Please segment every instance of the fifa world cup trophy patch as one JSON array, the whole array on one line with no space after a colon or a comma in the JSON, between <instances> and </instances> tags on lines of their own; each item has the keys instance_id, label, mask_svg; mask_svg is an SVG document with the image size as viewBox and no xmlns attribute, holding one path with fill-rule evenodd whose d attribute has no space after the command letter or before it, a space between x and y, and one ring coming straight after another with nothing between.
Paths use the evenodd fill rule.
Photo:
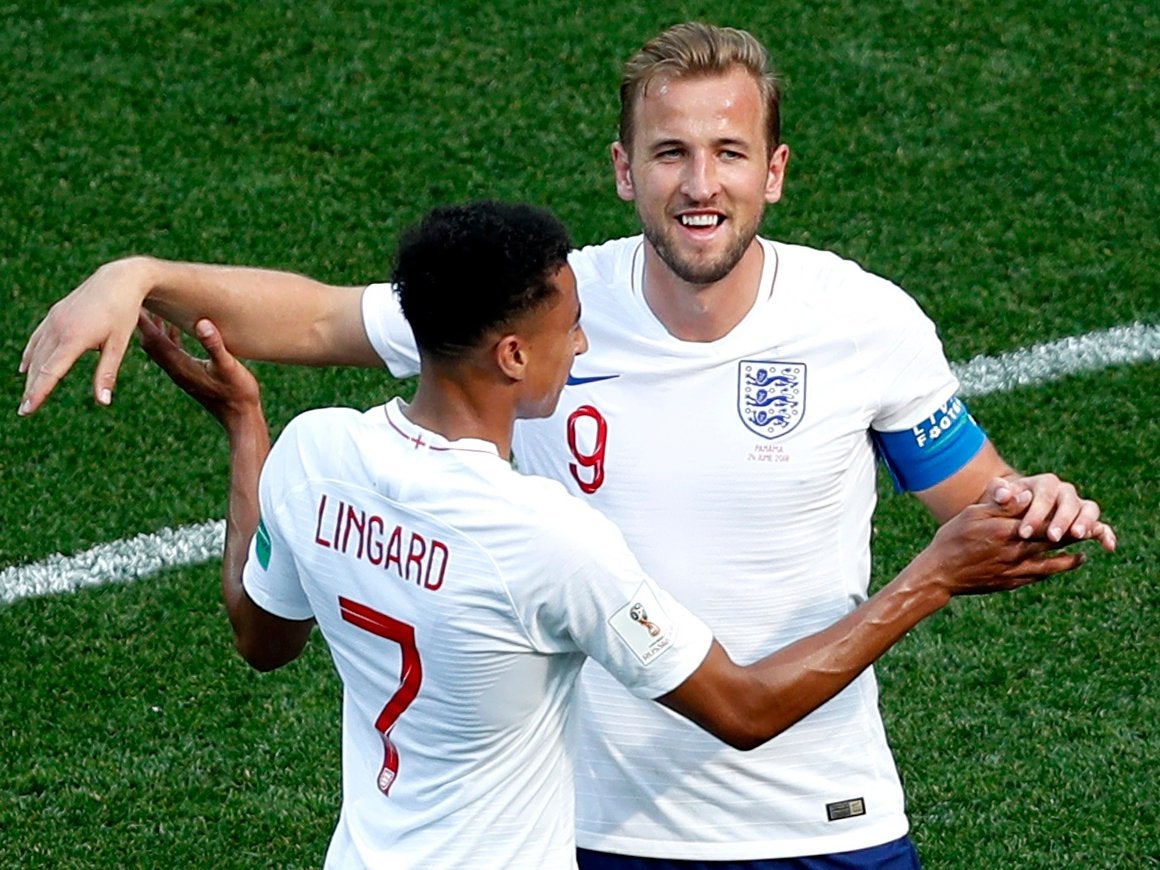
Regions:
<instances>
[{"instance_id":1,"label":"fifa world cup trophy patch","mask_svg":"<svg viewBox=\"0 0 1160 870\"><path fill-rule=\"evenodd\" d=\"M609 619L610 625L643 664L648 664L673 644L673 623L657 599L652 588L642 583L630 601Z\"/></svg>"}]
</instances>

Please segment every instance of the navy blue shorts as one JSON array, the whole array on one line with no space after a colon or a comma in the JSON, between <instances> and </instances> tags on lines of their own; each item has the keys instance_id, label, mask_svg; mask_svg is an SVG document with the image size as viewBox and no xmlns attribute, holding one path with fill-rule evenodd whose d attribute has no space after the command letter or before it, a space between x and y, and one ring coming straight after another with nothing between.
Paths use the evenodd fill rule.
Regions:
<instances>
[{"instance_id":1,"label":"navy blue shorts","mask_svg":"<svg viewBox=\"0 0 1160 870\"><path fill-rule=\"evenodd\" d=\"M796 858L751 860L706 861L636 857L579 849L577 855L580 870L920 870L921 866L916 849L908 836L876 847L825 855Z\"/></svg>"}]
</instances>

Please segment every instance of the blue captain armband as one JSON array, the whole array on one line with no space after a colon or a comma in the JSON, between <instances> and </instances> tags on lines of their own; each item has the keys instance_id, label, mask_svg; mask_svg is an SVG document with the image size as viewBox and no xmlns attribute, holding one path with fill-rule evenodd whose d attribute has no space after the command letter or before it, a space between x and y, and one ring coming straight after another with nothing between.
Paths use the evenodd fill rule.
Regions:
<instances>
[{"instance_id":1,"label":"blue captain armband","mask_svg":"<svg viewBox=\"0 0 1160 870\"><path fill-rule=\"evenodd\" d=\"M904 491L917 491L926 489L944 481L968 464L979 452L986 440L986 435L968 411L964 402L956 396L951 398L926 419L907 430L896 432L871 431L879 454L883 458L897 489Z\"/></svg>"}]
</instances>

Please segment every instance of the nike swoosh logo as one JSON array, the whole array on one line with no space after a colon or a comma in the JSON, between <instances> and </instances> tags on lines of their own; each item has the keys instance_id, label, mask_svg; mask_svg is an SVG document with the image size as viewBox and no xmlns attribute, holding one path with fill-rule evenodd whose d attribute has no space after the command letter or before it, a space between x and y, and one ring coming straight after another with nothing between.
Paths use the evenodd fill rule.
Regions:
<instances>
[{"instance_id":1,"label":"nike swoosh logo","mask_svg":"<svg viewBox=\"0 0 1160 870\"><path fill-rule=\"evenodd\" d=\"M619 378L619 374L604 375L581 377L575 376L570 374L567 379L566 386L576 386L610 379Z\"/></svg>"}]
</instances>

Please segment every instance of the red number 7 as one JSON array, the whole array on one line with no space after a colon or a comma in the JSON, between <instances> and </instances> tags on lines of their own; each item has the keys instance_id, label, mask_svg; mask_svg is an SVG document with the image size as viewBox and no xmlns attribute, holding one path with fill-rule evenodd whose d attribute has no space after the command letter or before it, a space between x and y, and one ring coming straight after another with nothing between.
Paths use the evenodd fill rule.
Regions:
<instances>
[{"instance_id":1,"label":"red number 7","mask_svg":"<svg viewBox=\"0 0 1160 870\"><path fill-rule=\"evenodd\" d=\"M363 605L340 596L339 601L342 618L357 627L399 644L402 652L400 686L389 699L376 720L375 726L381 737L384 745L384 762L376 784L386 796L398 773L399 761L398 751L390 739L390 732L401 714L415 699L419 691L422 679L422 668L416 643L414 627Z\"/></svg>"}]
</instances>

